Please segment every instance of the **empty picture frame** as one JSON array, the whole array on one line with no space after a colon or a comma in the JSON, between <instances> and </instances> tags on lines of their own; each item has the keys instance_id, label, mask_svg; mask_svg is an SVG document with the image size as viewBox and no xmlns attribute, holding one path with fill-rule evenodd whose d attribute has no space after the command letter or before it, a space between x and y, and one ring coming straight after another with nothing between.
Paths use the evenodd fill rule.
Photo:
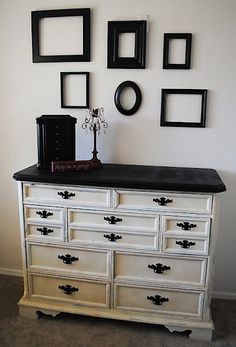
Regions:
<instances>
[{"instance_id":1,"label":"empty picture frame","mask_svg":"<svg viewBox=\"0 0 236 347\"><path fill-rule=\"evenodd\" d=\"M114 98L115 104L119 112L127 116L130 116L137 112L141 104L142 100L142 96L141 91L137 84L135 82L131 81L123 81L117 88L115 92ZM134 92L135 98L133 105L129 108L126 108L122 101L122 94L126 92L124 91L127 89L130 88Z\"/></svg>"},{"instance_id":2,"label":"empty picture frame","mask_svg":"<svg viewBox=\"0 0 236 347\"><path fill-rule=\"evenodd\" d=\"M60 72L61 98L61 108L89 108L89 72Z\"/></svg>"},{"instance_id":3,"label":"empty picture frame","mask_svg":"<svg viewBox=\"0 0 236 347\"><path fill-rule=\"evenodd\" d=\"M192 33L165 33L164 36L163 60L163 69L190 69L191 61Z\"/></svg>"},{"instance_id":4,"label":"empty picture frame","mask_svg":"<svg viewBox=\"0 0 236 347\"><path fill-rule=\"evenodd\" d=\"M160 126L179 127L205 127L206 121L207 94L207 89L162 89L161 109Z\"/></svg>"},{"instance_id":5,"label":"empty picture frame","mask_svg":"<svg viewBox=\"0 0 236 347\"><path fill-rule=\"evenodd\" d=\"M86 8L82 9L78 9L65 9L51 10L35 11L31 12L32 36L32 54L34 63L51 62L65 62L90 61L90 9Z\"/></svg>"},{"instance_id":6,"label":"empty picture frame","mask_svg":"<svg viewBox=\"0 0 236 347\"><path fill-rule=\"evenodd\" d=\"M107 59L107 68L136 68L143 69L145 68L146 46L146 21L142 20L136 21L108 21L108 36ZM127 41L127 35L129 35L129 50L131 46L134 50L127 55L125 52L122 52L122 41Z\"/></svg>"}]
</instances>

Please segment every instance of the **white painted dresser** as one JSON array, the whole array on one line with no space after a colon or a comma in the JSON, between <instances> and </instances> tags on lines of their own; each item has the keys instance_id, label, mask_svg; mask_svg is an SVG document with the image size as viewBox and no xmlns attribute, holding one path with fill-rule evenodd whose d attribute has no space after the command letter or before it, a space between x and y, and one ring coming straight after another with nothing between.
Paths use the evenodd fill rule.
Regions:
<instances>
[{"instance_id":1,"label":"white painted dresser","mask_svg":"<svg viewBox=\"0 0 236 347\"><path fill-rule=\"evenodd\" d=\"M165 325L171 331L180 331L191 330L190 337L205 340L211 340L213 326L210 311L215 242L218 228L218 193L223 192L226 188L215 170L209 169L174 168L105 164L102 168L91 171L52 174L48 171L39 171L34 165L15 174L14 178L18 181L22 248L24 272L24 294L19 303L20 315L28 317L37 317L37 312L55 315L62 312Z\"/></svg>"}]
</instances>

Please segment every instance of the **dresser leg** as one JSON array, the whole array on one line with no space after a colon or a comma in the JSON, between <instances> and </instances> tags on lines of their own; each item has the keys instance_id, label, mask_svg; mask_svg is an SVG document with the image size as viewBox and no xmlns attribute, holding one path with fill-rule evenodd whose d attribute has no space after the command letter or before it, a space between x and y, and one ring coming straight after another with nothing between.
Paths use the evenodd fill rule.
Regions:
<instances>
[{"instance_id":1,"label":"dresser leg","mask_svg":"<svg viewBox=\"0 0 236 347\"><path fill-rule=\"evenodd\" d=\"M205 341L211 341L212 339L212 329L208 329L196 328L188 329L187 327L175 326L171 326L165 325L166 328L171 332L177 331L178 332L183 332L189 330L191 331L189 337L192 340Z\"/></svg>"},{"instance_id":2,"label":"dresser leg","mask_svg":"<svg viewBox=\"0 0 236 347\"><path fill-rule=\"evenodd\" d=\"M198 328L194 329L191 329L192 333L189 336L191 340L206 341L211 341L212 339L212 329L203 329Z\"/></svg>"},{"instance_id":3,"label":"dresser leg","mask_svg":"<svg viewBox=\"0 0 236 347\"><path fill-rule=\"evenodd\" d=\"M38 309L24 306L19 306L19 313L20 317L26 318L34 320L37 320L38 319L38 315L37 310Z\"/></svg>"},{"instance_id":4,"label":"dresser leg","mask_svg":"<svg viewBox=\"0 0 236 347\"><path fill-rule=\"evenodd\" d=\"M40 312L46 315L52 315L50 316L55 317L61 312L57 311L50 310L44 309L40 309L24 306L20 306L19 309L19 315L24 318L32 319L33 320L37 320L39 316L39 312Z\"/></svg>"}]
</instances>

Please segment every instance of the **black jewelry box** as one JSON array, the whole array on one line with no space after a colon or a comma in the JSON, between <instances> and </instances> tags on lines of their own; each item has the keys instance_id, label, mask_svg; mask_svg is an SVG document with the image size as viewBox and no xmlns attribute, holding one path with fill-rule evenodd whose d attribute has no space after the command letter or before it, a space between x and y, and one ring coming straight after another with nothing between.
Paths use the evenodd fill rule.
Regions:
<instances>
[{"instance_id":1,"label":"black jewelry box","mask_svg":"<svg viewBox=\"0 0 236 347\"><path fill-rule=\"evenodd\" d=\"M75 160L75 126L77 119L68 115L43 115L36 119L37 127L37 134L38 156L38 160L37 167L40 169L50 169L52 160L53 161Z\"/></svg>"}]
</instances>

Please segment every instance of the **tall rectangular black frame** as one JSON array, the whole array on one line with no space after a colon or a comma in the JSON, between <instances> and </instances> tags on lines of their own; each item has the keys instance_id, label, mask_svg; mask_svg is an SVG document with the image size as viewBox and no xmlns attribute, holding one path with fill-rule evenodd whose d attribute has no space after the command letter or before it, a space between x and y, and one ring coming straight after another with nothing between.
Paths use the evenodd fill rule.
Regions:
<instances>
[{"instance_id":1,"label":"tall rectangular black frame","mask_svg":"<svg viewBox=\"0 0 236 347\"><path fill-rule=\"evenodd\" d=\"M143 69L145 68L146 60L146 21L142 20L136 21L108 21L108 36L107 59L107 68L132 68ZM135 33L135 48L134 57L119 57L119 35L123 33Z\"/></svg>"},{"instance_id":2,"label":"tall rectangular black frame","mask_svg":"<svg viewBox=\"0 0 236 347\"><path fill-rule=\"evenodd\" d=\"M90 61L90 8L78 9L61 9L53 10L31 11L31 19L32 41L32 57L34 63L53 62L67 62L86 61ZM40 20L44 18L63 17L70 17L73 16L83 17L83 54L55 55L40 55Z\"/></svg>"},{"instance_id":3,"label":"tall rectangular black frame","mask_svg":"<svg viewBox=\"0 0 236 347\"><path fill-rule=\"evenodd\" d=\"M163 69L190 69L191 65L191 54L192 38L192 34L190 33L165 33L164 36L163 58ZM181 39L186 40L185 61L182 65L182 63L169 63L169 54L170 48L169 50L170 40L172 40L173 39Z\"/></svg>"},{"instance_id":4,"label":"tall rectangular black frame","mask_svg":"<svg viewBox=\"0 0 236 347\"><path fill-rule=\"evenodd\" d=\"M89 72L61 72L60 74L60 78L61 96L61 108L89 108L90 101L89 94ZM85 105L77 105L72 106L70 105L66 105L64 99L64 90L65 90L64 86L64 82L65 78L68 75L85 75L86 77L86 100Z\"/></svg>"},{"instance_id":5,"label":"tall rectangular black frame","mask_svg":"<svg viewBox=\"0 0 236 347\"><path fill-rule=\"evenodd\" d=\"M161 109L160 126L179 127L197 127L202 128L206 126L206 119L207 97L207 89L162 89L161 102ZM170 94L183 94L198 95L202 95L201 108L200 121L198 122L170 122L166 120L166 112L167 106L166 108L167 96Z\"/></svg>"}]
</instances>

